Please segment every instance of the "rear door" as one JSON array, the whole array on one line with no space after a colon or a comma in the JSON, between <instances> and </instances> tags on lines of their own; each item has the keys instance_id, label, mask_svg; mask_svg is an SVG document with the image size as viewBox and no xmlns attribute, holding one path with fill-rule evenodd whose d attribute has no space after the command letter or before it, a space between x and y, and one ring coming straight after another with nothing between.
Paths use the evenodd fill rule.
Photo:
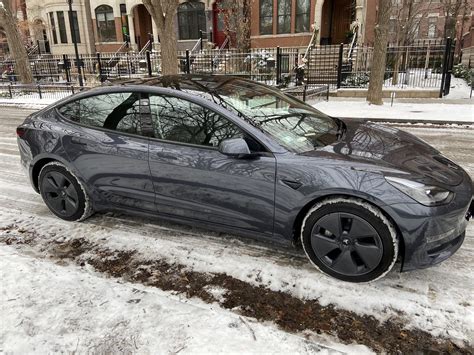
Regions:
<instances>
[{"instance_id":1,"label":"rear door","mask_svg":"<svg viewBox=\"0 0 474 355\"><path fill-rule=\"evenodd\" d=\"M140 116L141 104L140 93L131 91L110 93L83 98L58 108L59 113L67 119L75 122L74 130L64 130L63 145L70 160L90 187L96 201L108 206L122 207L151 212L155 211L153 186L151 180L148 159L148 139L144 136L141 125Z\"/></svg>"},{"instance_id":2,"label":"rear door","mask_svg":"<svg viewBox=\"0 0 474 355\"><path fill-rule=\"evenodd\" d=\"M150 168L156 195L157 212L184 218L188 218L271 235L273 231L274 197L276 164L274 156L270 153L263 152L264 147L228 119L207 108L182 98L160 95L150 95L151 116L154 138L150 138ZM253 151L262 151L262 157L255 159L235 159L222 154L218 151L218 146L222 139L244 137Z\"/></svg>"}]
</instances>

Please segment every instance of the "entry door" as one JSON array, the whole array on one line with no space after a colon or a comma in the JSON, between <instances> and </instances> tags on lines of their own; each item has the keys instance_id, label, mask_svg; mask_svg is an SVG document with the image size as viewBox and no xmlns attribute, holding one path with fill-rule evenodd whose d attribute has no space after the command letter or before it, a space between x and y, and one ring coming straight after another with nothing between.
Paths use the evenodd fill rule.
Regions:
<instances>
[{"instance_id":1,"label":"entry door","mask_svg":"<svg viewBox=\"0 0 474 355\"><path fill-rule=\"evenodd\" d=\"M213 41L219 48L223 44L226 38L225 29L225 15L224 11L220 6L221 1L217 0L213 5Z\"/></svg>"},{"instance_id":2,"label":"entry door","mask_svg":"<svg viewBox=\"0 0 474 355\"><path fill-rule=\"evenodd\" d=\"M217 148L223 139L245 136L240 129L227 119L206 108L180 98L160 96L151 96L150 101L154 134L155 139L150 139L150 168L156 195L156 203L158 213L198 220L272 235L273 228L275 175L276 165L275 159L270 153L257 159L238 159L229 157L220 153ZM250 138L246 137L252 149L260 149L260 145Z\"/></svg>"},{"instance_id":3,"label":"entry door","mask_svg":"<svg viewBox=\"0 0 474 355\"><path fill-rule=\"evenodd\" d=\"M148 138L141 136L142 132L140 118L140 93L125 92L99 95L78 100L59 108L59 112L66 118L79 123L72 129L64 129L63 146L71 161L84 179L92 189L96 201L100 201L108 206L112 206L136 209L140 211L155 212L154 191L150 175L148 160Z\"/></svg>"}]
</instances>

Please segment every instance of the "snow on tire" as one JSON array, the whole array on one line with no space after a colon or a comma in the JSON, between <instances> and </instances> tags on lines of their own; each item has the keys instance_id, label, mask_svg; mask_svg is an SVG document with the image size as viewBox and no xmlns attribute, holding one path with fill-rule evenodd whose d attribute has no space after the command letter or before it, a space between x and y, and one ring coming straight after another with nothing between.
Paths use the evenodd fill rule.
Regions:
<instances>
[{"instance_id":1,"label":"snow on tire","mask_svg":"<svg viewBox=\"0 0 474 355\"><path fill-rule=\"evenodd\" d=\"M376 280L386 275L393 267L398 257L399 243L398 235L393 225L383 213L376 207L360 199L345 197L332 197L316 203L309 211L303 221L301 229L301 243L306 254L315 267L324 273L344 281L353 282L368 282Z\"/></svg>"},{"instance_id":2,"label":"snow on tire","mask_svg":"<svg viewBox=\"0 0 474 355\"><path fill-rule=\"evenodd\" d=\"M53 214L62 219L70 221L81 221L89 217L93 212L91 202L83 185L80 181L66 166L59 162L54 161L44 165L41 169L38 178L38 185L40 193L47 206ZM55 175L58 180L65 181L63 186L59 186L57 181L55 181ZM57 199L68 200L68 203L64 202L62 204L58 203ZM66 204L71 209L69 214L66 210ZM72 200L69 194L73 195Z\"/></svg>"}]
</instances>

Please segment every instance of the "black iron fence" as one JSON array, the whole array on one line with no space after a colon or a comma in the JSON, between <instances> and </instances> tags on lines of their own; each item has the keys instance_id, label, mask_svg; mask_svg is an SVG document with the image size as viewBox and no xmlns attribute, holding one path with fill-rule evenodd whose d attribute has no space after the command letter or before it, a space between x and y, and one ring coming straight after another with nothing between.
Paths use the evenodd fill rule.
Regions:
<instances>
[{"instance_id":1,"label":"black iron fence","mask_svg":"<svg viewBox=\"0 0 474 355\"><path fill-rule=\"evenodd\" d=\"M48 99L57 100L71 95L80 90L85 89L68 84L59 85L37 84L26 85L14 83L2 83L0 86L0 98L6 98L13 99L20 98L29 100L33 103L39 99Z\"/></svg>"},{"instance_id":2,"label":"black iron fence","mask_svg":"<svg viewBox=\"0 0 474 355\"><path fill-rule=\"evenodd\" d=\"M178 65L180 73L195 73L217 75L235 75L281 87L304 86L308 88L324 86L331 90L343 88L367 88L372 66L373 48L365 46L351 47L343 44L313 47L304 59L305 48L276 48L256 49L246 53L230 49L226 50L213 50L187 51L178 53ZM108 80L124 78L134 78L161 75L161 58L159 52L150 52L140 53L126 52L124 53L99 53L95 55L81 55L78 61L66 55L59 56L43 55L30 59L30 63L35 80L41 85L65 85L78 82L78 75L82 75L86 86L96 86ZM454 47L452 41L448 39L445 44L427 42L405 47L388 47L387 52L384 87L391 88L438 89L443 96L449 93L450 80L454 57ZM5 59L1 64L1 81L15 84L18 80L14 60Z\"/></svg>"}]
</instances>

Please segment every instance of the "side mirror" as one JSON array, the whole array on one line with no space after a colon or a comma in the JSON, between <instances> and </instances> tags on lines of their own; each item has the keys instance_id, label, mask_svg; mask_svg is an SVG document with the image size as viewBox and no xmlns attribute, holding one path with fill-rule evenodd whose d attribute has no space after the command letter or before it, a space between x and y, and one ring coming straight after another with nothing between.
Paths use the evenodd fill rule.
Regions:
<instances>
[{"instance_id":1,"label":"side mirror","mask_svg":"<svg viewBox=\"0 0 474 355\"><path fill-rule=\"evenodd\" d=\"M222 141L219 146L219 152L230 157L234 157L239 159L244 158L249 158L255 155L251 153L246 141L242 138L233 138L227 139Z\"/></svg>"}]
</instances>

